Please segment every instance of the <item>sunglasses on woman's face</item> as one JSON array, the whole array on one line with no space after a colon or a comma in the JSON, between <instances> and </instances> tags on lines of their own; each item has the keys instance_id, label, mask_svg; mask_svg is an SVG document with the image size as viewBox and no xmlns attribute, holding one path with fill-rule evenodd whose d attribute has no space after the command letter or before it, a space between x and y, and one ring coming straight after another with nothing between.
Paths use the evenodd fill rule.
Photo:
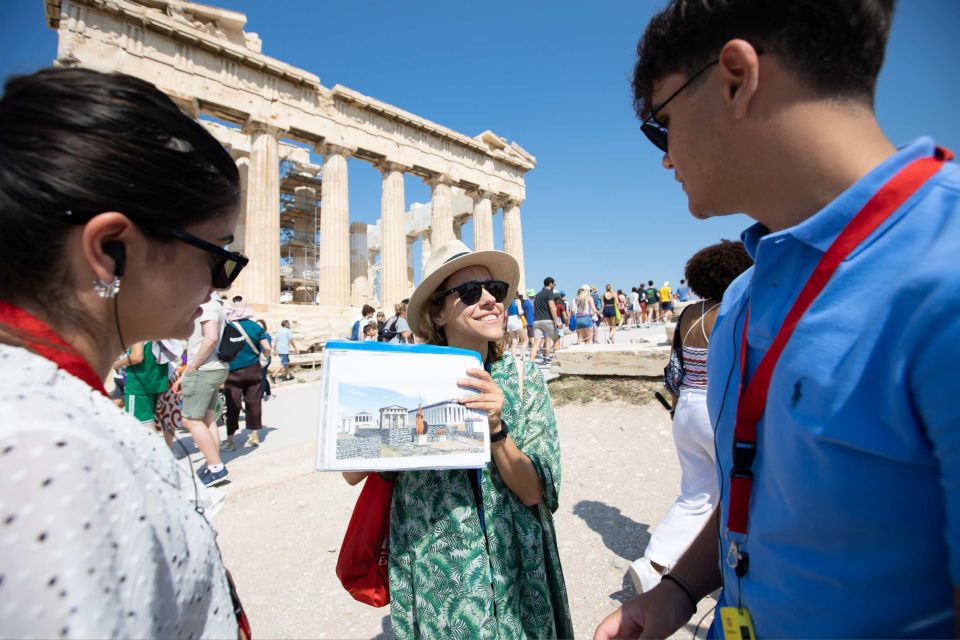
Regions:
<instances>
[{"instance_id":1,"label":"sunglasses on woman's face","mask_svg":"<svg viewBox=\"0 0 960 640\"><path fill-rule=\"evenodd\" d=\"M472 305L477 303L481 299L483 290L486 289L494 298L496 302L501 303L506 299L509 291L509 284L505 282L497 280L490 280L488 281L469 281L441 292L435 293L434 300L438 302L450 294L456 292L462 302L466 305Z\"/></svg>"},{"instance_id":2,"label":"sunglasses on woman's face","mask_svg":"<svg viewBox=\"0 0 960 640\"><path fill-rule=\"evenodd\" d=\"M248 263L249 259L241 253L228 250L178 229L167 229L170 235L179 240L211 254L211 284L216 289L227 289L235 280L239 274Z\"/></svg>"}]
</instances>

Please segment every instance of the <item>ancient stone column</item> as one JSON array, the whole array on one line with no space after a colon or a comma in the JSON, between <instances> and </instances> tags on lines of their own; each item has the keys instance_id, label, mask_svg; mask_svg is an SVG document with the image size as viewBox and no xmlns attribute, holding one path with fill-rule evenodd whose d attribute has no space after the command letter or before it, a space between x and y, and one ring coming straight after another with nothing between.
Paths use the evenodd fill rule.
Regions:
<instances>
[{"instance_id":1,"label":"ancient stone column","mask_svg":"<svg viewBox=\"0 0 960 640\"><path fill-rule=\"evenodd\" d=\"M350 266L351 306L361 306L368 303L370 296L368 280L369 269L368 260L368 242L367 235L368 231L366 223L355 222L350 224Z\"/></svg>"},{"instance_id":2,"label":"ancient stone column","mask_svg":"<svg viewBox=\"0 0 960 640\"><path fill-rule=\"evenodd\" d=\"M425 277L424 269L432 254L432 247L430 237L425 233L421 238L421 278Z\"/></svg>"},{"instance_id":3,"label":"ancient stone column","mask_svg":"<svg viewBox=\"0 0 960 640\"><path fill-rule=\"evenodd\" d=\"M492 207L489 192L480 191L473 194L474 204L473 222L474 242L474 251L480 251L490 250L494 249L493 236Z\"/></svg>"},{"instance_id":4,"label":"ancient stone column","mask_svg":"<svg viewBox=\"0 0 960 640\"><path fill-rule=\"evenodd\" d=\"M504 251L510 254L517 260L520 270L520 290L526 290L525 279L522 234L520 214L520 202L515 200L509 200L504 203L503 212L503 223Z\"/></svg>"},{"instance_id":5,"label":"ancient stone column","mask_svg":"<svg viewBox=\"0 0 960 640\"><path fill-rule=\"evenodd\" d=\"M246 254L245 244L246 240L246 215L248 192L249 157L243 156L235 159L240 177L240 201L238 221L234 233L234 241L230 246L231 250ZM248 269L244 269L230 287L230 296L243 294Z\"/></svg>"},{"instance_id":6,"label":"ancient stone column","mask_svg":"<svg viewBox=\"0 0 960 640\"><path fill-rule=\"evenodd\" d=\"M350 303L349 209L347 159L353 151L337 145L327 144L317 150L324 155L321 206L319 263L319 304L323 306L347 307Z\"/></svg>"},{"instance_id":7,"label":"ancient stone column","mask_svg":"<svg viewBox=\"0 0 960 640\"><path fill-rule=\"evenodd\" d=\"M378 166L382 173L382 190L380 228L381 238L381 302L385 308L391 308L405 298L408 290L406 285L407 269L406 235L404 227L404 196L403 167L386 161Z\"/></svg>"},{"instance_id":8,"label":"ancient stone column","mask_svg":"<svg viewBox=\"0 0 960 640\"><path fill-rule=\"evenodd\" d=\"M265 123L250 120L245 127L250 136L250 156L247 185L246 216L244 232L244 251L251 261L245 271L244 289L238 292L248 302L258 304L279 304L280 284L279 269L280 261L279 184L278 129Z\"/></svg>"},{"instance_id":9,"label":"ancient stone column","mask_svg":"<svg viewBox=\"0 0 960 640\"><path fill-rule=\"evenodd\" d=\"M407 236L406 241L406 253L407 275L407 294L403 297L407 298L414 289L414 273L413 250L413 245L415 238Z\"/></svg>"},{"instance_id":10,"label":"ancient stone column","mask_svg":"<svg viewBox=\"0 0 960 640\"><path fill-rule=\"evenodd\" d=\"M453 183L452 179L445 175L438 175L427 181L432 187L431 208L432 206L431 244L438 247L455 239L453 224L452 196L450 187Z\"/></svg>"}]
</instances>

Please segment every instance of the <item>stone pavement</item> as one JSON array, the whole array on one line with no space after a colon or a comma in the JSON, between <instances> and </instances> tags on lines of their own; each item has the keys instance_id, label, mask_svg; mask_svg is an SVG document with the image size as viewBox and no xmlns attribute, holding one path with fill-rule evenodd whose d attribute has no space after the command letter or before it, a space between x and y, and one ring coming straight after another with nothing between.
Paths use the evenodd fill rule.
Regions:
<instances>
[{"instance_id":1,"label":"stone pavement","mask_svg":"<svg viewBox=\"0 0 960 640\"><path fill-rule=\"evenodd\" d=\"M214 520L225 562L232 571L258 638L391 638L388 607L377 610L351 600L334 576L337 553L360 487L349 487L338 474L313 472L318 411L319 383L278 387L277 397L264 405L264 443L256 449L245 448L225 456L231 473L230 482L222 487L227 502ZM562 451L562 487L556 520L561 554L577 637L591 637L597 622L634 593L626 572L629 562L642 552L652 527L663 516L678 490L680 476L667 413L657 405L615 406L608 405L560 406L557 412ZM693 622L707 614L707 626L712 600L705 600ZM676 635L688 639L695 625L691 624Z\"/></svg>"}]
</instances>

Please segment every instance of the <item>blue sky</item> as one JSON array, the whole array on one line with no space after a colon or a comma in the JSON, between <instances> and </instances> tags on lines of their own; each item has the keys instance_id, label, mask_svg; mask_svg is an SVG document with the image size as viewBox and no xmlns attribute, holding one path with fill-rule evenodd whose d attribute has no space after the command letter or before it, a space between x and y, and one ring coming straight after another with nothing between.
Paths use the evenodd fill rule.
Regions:
<instances>
[{"instance_id":1,"label":"blue sky","mask_svg":"<svg viewBox=\"0 0 960 640\"><path fill-rule=\"evenodd\" d=\"M483 3L368 0L359 2L271 0L214 0L210 3L247 13L247 31L259 32L266 54L317 74L326 87L339 83L472 136L488 129L518 143L538 158L538 167L527 175L527 199L522 208L527 280L532 287L549 274L568 292L584 282L628 287L643 279L679 281L686 259L699 248L723 238L736 238L750 220L741 215L705 221L693 220L672 174L660 169L660 153L643 138L632 112L628 82L636 44L651 14L664 3L647 0L545 3L488 1ZM960 128L956 115L960 99L956 70L960 57L960 3L955 0L901 0L878 87L877 114L892 142L901 145L921 135L931 135L941 144L960 152ZM56 51L56 34L45 25L41 0L0 1L0 77L31 71L51 63ZM379 215L380 177L368 164L350 161L350 205L352 221L374 222ZM406 203L429 201L429 188L416 177L406 177ZM495 242L501 246L501 215L495 218ZM464 227L464 240L472 244L472 226Z\"/></svg>"}]
</instances>

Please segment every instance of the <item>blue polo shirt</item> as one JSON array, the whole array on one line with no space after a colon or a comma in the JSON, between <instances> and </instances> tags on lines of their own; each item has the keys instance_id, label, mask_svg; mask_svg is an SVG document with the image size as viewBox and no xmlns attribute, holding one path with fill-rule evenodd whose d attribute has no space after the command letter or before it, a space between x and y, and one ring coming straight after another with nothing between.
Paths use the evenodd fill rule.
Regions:
<instances>
[{"instance_id":1,"label":"blue polo shirt","mask_svg":"<svg viewBox=\"0 0 960 640\"><path fill-rule=\"evenodd\" d=\"M960 381L956 368L960 357L960 166L949 162L848 257L798 324L773 373L764 419L759 423L748 536L743 548L750 556L748 575L740 582L725 561L729 545L721 534L720 554L724 583L720 606L744 605L751 612L758 637L876 637L953 636L953 588L960 583ZM846 224L890 177L913 160L933 154L933 141L922 139L900 150L805 222L774 234L758 223L742 234L746 247L757 263L728 288L710 341L708 407L716 438L721 491L721 531L725 530L739 374L739 351L746 304L750 309L747 360L748 377L754 371L816 263ZM722 638L718 615L712 634Z\"/></svg>"}]
</instances>

